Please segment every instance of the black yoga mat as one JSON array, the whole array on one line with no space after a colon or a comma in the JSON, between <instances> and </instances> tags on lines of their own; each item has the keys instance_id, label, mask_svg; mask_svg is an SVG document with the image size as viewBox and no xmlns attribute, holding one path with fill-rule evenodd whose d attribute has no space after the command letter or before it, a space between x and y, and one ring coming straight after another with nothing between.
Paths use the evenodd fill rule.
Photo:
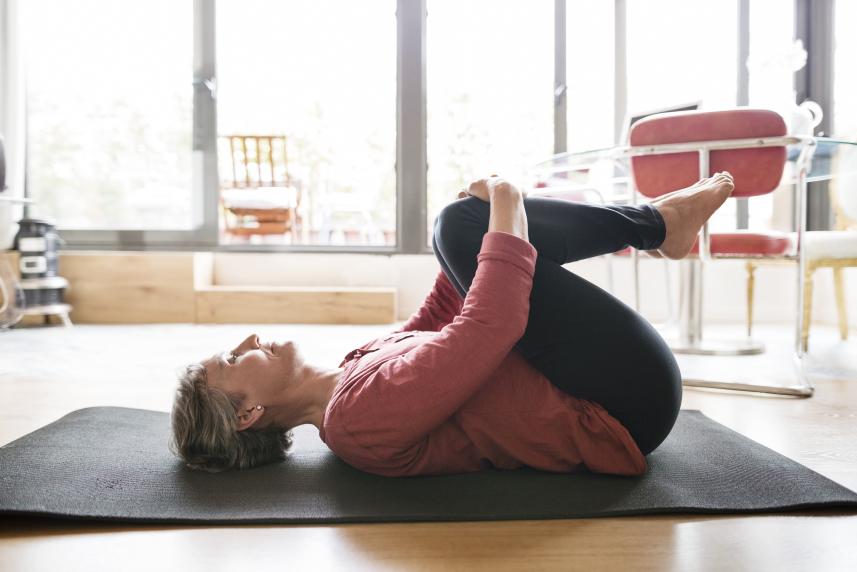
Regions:
<instances>
[{"instance_id":1,"label":"black yoga mat","mask_svg":"<svg viewBox=\"0 0 857 572\"><path fill-rule=\"evenodd\" d=\"M649 457L650 471L642 477L619 477L582 472L555 474L525 468L512 471L491 470L457 475L387 478L364 473L339 460L319 439L316 428L308 425L295 429L295 443L287 461L249 470L212 474L187 470L168 450L169 418L164 412L114 407L96 407L74 411L51 424L0 448L0 514L46 515L64 518L146 522L245 523L304 523L544 519L666 513L715 513L762 512L815 507L854 507L857 512L857 494L799 464L707 418L700 411L682 411L672 435Z\"/></svg>"}]
</instances>

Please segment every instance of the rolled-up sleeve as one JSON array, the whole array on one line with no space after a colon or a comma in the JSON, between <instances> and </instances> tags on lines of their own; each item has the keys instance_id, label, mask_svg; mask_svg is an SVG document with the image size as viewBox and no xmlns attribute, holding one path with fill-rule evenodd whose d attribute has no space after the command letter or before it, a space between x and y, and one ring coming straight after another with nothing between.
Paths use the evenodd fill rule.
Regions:
<instances>
[{"instance_id":1,"label":"rolled-up sleeve","mask_svg":"<svg viewBox=\"0 0 857 572\"><path fill-rule=\"evenodd\" d=\"M433 338L394 359L386 361L369 377L359 390L359 398L353 401L345 424L361 446L370 449L374 447L402 449L414 446L459 409L489 378L524 333L528 320L530 296L537 252L530 243L509 233L493 231L484 235L475 276L459 314Z\"/></svg>"}]
</instances>

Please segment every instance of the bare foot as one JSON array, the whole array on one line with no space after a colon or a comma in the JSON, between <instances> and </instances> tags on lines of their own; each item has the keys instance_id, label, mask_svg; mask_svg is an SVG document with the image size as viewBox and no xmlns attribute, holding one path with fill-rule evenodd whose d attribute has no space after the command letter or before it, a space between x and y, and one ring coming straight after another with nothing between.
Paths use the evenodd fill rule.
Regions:
<instances>
[{"instance_id":1,"label":"bare foot","mask_svg":"<svg viewBox=\"0 0 857 572\"><path fill-rule=\"evenodd\" d=\"M710 177L699 180L691 186L667 193L653 199L648 203L656 206L668 199L677 195L682 194L708 183L713 179ZM641 251L653 258L663 258L663 255L658 250L652 249L654 250L649 250Z\"/></svg>"},{"instance_id":2,"label":"bare foot","mask_svg":"<svg viewBox=\"0 0 857 572\"><path fill-rule=\"evenodd\" d=\"M689 187L684 188L661 195L651 200L649 203L655 205L663 201L668 198L675 196L679 194L686 193L690 190L698 187L707 183L713 179L713 177L708 177L710 178L705 178L698 181Z\"/></svg>"},{"instance_id":3,"label":"bare foot","mask_svg":"<svg viewBox=\"0 0 857 572\"><path fill-rule=\"evenodd\" d=\"M690 251L702 226L733 192L734 184L731 176L728 172L718 173L708 179L704 179L695 185L668 195L656 203L652 203L658 209L664 220L666 228L665 238L657 252L670 259L680 259L685 257Z\"/></svg>"}]
</instances>

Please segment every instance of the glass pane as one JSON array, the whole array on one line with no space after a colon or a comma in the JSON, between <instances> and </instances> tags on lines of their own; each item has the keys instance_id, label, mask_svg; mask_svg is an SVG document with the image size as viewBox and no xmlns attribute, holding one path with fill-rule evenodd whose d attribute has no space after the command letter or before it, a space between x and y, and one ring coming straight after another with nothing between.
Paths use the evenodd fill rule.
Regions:
<instances>
[{"instance_id":1,"label":"glass pane","mask_svg":"<svg viewBox=\"0 0 857 572\"><path fill-rule=\"evenodd\" d=\"M737 97L737 8L735 2L714 2L710 0L628 0L627 5L627 27L628 113L632 115L656 109L699 101L705 109L734 107ZM713 33L710 39L701 38L702 33Z\"/></svg>"},{"instance_id":2,"label":"glass pane","mask_svg":"<svg viewBox=\"0 0 857 572\"><path fill-rule=\"evenodd\" d=\"M567 3L566 43L567 53L567 123L568 151L577 151L611 146L614 142L614 3L601 0L578 0Z\"/></svg>"},{"instance_id":3,"label":"glass pane","mask_svg":"<svg viewBox=\"0 0 857 572\"><path fill-rule=\"evenodd\" d=\"M219 0L217 7L218 108L219 162L222 192L221 239L224 243L273 243L327 245L395 245L396 216L396 37L395 0L360 2L344 0L317 0L313 2L274 2L263 0ZM229 136L250 135L250 139L235 139L231 150ZM269 146L267 136L272 136L273 151Z\"/></svg>"},{"instance_id":4,"label":"glass pane","mask_svg":"<svg viewBox=\"0 0 857 572\"><path fill-rule=\"evenodd\" d=\"M429 239L435 217L441 208L455 198L457 191L472 180L495 173L516 182L522 182L528 167L550 156L553 150L553 0L514 1L476 0L465 2L429 0L427 4L427 89L428 219Z\"/></svg>"},{"instance_id":5,"label":"glass pane","mask_svg":"<svg viewBox=\"0 0 857 572\"><path fill-rule=\"evenodd\" d=\"M857 81L857 68L855 64L854 57L857 52L857 35L854 34L853 27L857 19L857 3L853 0L838 0L835 6L834 55L834 104L833 131L837 136L846 138L850 140L857 140Z\"/></svg>"},{"instance_id":6,"label":"glass pane","mask_svg":"<svg viewBox=\"0 0 857 572\"><path fill-rule=\"evenodd\" d=\"M751 0L750 5L750 35L749 56L747 64L749 79L749 106L776 110L788 118L795 103L796 96L794 87L795 71L806 60L801 54L801 49L794 41L795 11L794 2L789 0ZM782 186L773 193L748 199L749 227L753 229L769 229L792 230L792 202L793 184ZM788 164L786 168L789 173L794 164Z\"/></svg>"},{"instance_id":7,"label":"glass pane","mask_svg":"<svg viewBox=\"0 0 857 572\"><path fill-rule=\"evenodd\" d=\"M737 7L736 2L713 2L709 0L627 0L627 111L630 117L661 109L699 102L704 110L735 107L737 99L737 46L738 42ZM734 230L736 225L736 201L727 201L712 218L708 226L714 231ZM700 35L715 31L710 39L703 39Z\"/></svg>"},{"instance_id":8,"label":"glass pane","mask_svg":"<svg viewBox=\"0 0 857 572\"><path fill-rule=\"evenodd\" d=\"M750 35L749 58L747 63L749 76L749 105L754 106L786 111L795 103L794 81L796 68L801 67L805 60L794 40L795 10L794 1L772 0L751 0L750 5Z\"/></svg>"},{"instance_id":9,"label":"glass pane","mask_svg":"<svg viewBox=\"0 0 857 572\"><path fill-rule=\"evenodd\" d=\"M63 228L191 229L192 225L192 146L193 3L164 0L141 2L30 0L21 4L26 10L23 36L27 55L28 189L38 202L33 214L52 218Z\"/></svg>"}]
</instances>

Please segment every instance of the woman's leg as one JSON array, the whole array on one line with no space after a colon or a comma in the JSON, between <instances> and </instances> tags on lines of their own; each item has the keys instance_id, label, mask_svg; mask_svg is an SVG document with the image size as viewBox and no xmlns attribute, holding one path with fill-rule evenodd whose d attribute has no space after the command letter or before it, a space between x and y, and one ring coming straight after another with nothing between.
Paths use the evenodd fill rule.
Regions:
<instances>
[{"instance_id":1,"label":"woman's leg","mask_svg":"<svg viewBox=\"0 0 857 572\"><path fill-rule=\"evenodd\" d=\"M567 263L622 250L629 245L640 250L648 250L656 248L664 238L663 220L657 209L647 204L639 206L605 205L596 205L543 197L527 197L524 201L528 219L530 240L540 255L559 264ZM471 224L484 224L486 228L491 205L474 197L470 197L450 203L449 207L468 205L459 216L466 217ZM444 270L463 297L466 293L466 289L457 278L453 280L441 252L438 257ZM470 278L467 282L467 289L475 271L476 263L475 254L470 268L464 270ZM438 250L437 231L440 215L435 221L433 244L436 254ZM482 235L471 237L471 245L481 245Z\"/></svg>"},{"instance_id":2,"label":"woman's leg","mask_svg":"<svg viewBox=\"0 0 857 572\"><path fill-rule=\"evenodd\" d=\"M660 335L636 312L613 296L562 267L563 263L617 251L629 245L639 249L658 248L664 236L664 224L656 209L648 205L637 207L604 207L536 197L525 199L531 241L538 251L527 328L516 348L555 385L573 396L597 402L626 427L644 454L651 452L665 439L675 422L681 400L681 377L676 361ZM469 288L477 267L476 257L487 229L490 205L471 196L448 204L435 221L433 245L444 271L463 296Z\"/></svg>"}]
</instances>

